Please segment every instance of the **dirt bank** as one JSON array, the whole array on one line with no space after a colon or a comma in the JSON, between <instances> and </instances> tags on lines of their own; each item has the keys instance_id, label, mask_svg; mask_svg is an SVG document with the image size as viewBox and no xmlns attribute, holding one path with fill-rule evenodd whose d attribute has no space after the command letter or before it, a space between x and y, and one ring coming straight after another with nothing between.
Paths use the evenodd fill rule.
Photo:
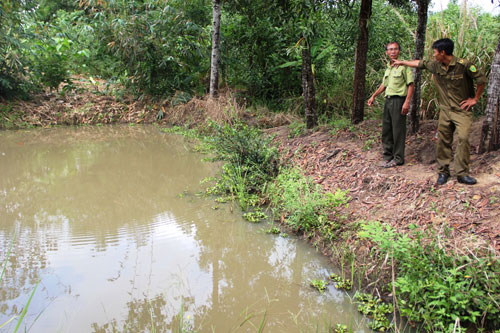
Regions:
<instances>
[{"instance_id":1,"label":"dirt bank","mask_svg":"<svg viewBox=\"0 0 500 333\"><path fill-rule=\"evenodd\" d=\"M420 133L407 137L407 156L405 165L386 169L379 166L382 156L380 137L380 121L366 121L353 130L345 130L332 135L330 129L322 128L297 138L289 138L289 128L284 126L267 130L271 134L276 134L284 159L295 165L298 165L328 191L334 192L338 188L349 190L351 198L347 212L350 221L365 220L378 220L388 223L402 233L407 231L410 225L415 225L424 230L428 228L440 229L446 221L454 230L454 243L477 241L494 247L500 253L500 156L498 152L480 155L475 153L480 132L480 120L474 124L471 135L472 142L471 173L479 180L476 186L468 186L458 183L454 177L444 186L436 186L437 173L434 155L436 121L423 122Z\"/></svg>"}]
</instances>

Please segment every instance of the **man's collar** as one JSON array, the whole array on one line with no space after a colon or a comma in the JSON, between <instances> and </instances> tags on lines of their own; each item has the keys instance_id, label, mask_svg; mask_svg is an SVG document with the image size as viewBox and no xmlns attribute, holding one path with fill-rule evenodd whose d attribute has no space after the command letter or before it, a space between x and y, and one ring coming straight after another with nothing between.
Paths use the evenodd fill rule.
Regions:
<instances>
[{"instance_id":1,"label":"man's collar","mask_svg":"<svg viewBox=\"0 0 500 333\"><path fill-rule=\"evenodd\" d=\"M450 67L455 66L457 62L457 59L453 54L449 64L448 65L447 67L444 63L440 62L442 63L440 63L441 67L444 71L447 71Z\"/></svg>"},{"instance_id":2,"label":"man's collar","mask_svg":"<svg viewBox=\"0 0 500 333\"><path fill-rule=\"evenodd\" d=\"M453 55L452 54L452 58L449 64L449 66L455 66L457 62L457 58Z\"/></svg>"},{"instance_id":3,"label":"man's collar","mask_svg":"<svg viewBox=\"0 0 500 333\"><path fill-rule=\"evenodd\" d=\"M450 63L449 61L448 67L453 66L455 66L457 62L457 58L453 55L451 57ZM443 68L445 68L448 66L444 65L446 64L442 62L440 63Z\"/></svg>"}]
</instances>

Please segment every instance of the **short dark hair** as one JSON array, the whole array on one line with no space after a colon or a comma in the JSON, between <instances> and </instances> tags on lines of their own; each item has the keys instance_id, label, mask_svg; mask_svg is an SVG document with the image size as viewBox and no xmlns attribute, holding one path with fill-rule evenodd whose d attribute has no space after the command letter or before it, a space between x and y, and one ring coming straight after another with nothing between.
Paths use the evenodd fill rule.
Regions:
<instances>
[{"instance_id":1,"label":"short dark hair","mask_svg":"<svg viewBox=\"0 0 500 333\"><path fill-rule=\"evenodd\" d=\"M447 38L443 38L435 41L432 46L432 48L437 50L438 52L445 51L446 56L447 55L452 55L453 53L454 47L454 43L451 39Z\"/></svg>"},{"instance_id":2,"label":"short dark hair","mask_svg":"<svg viewBox=\"0 0 500 333\"><path fill-rule=\"evenodd\" d=\"M393 44L397 44L399 50L401 50L401 48L399 42L395 41L390 41L392 42L388 42L386 45L385 49L387 50L389 45Z\"/></svg>"}]
</instances>

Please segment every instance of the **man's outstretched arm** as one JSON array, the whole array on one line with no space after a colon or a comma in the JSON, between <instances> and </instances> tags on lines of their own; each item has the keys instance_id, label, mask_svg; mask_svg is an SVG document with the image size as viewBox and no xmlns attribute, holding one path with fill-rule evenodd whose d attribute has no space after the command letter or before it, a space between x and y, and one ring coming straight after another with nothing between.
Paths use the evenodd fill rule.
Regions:
<instances>
[{"instance_id":1,"label":"man's outstretched arm","mask_svg":"<svg viewBox=\"0 0 500 333\"><path fill-rule=\"evenodd\" d=\"M402 66L400 65L411 67L417 68L420 62L420 60L395 60L392 64L392 66Z\"/></svg>"}]
</instances>

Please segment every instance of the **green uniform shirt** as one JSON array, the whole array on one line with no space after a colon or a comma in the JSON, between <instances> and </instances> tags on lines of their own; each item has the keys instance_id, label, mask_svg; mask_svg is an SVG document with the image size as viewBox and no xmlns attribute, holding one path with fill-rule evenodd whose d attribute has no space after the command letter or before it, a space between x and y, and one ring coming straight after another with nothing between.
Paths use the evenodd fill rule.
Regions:
<instances>
[{"instance_id":1,"label":"green uniform shirt","mask_svg":"<svg viewBox=\"0 0 500 333\"><path fill-rule=\"evenodd\" d=\"M393 95L402 96L406 96L408 91L408 85L414 82L412 72L410 67L405 66L391 67L389 63L384 74L383 82L382 82L385 88L385 96L395 96Z\"/></svg>"},{"instance_id":2,"label":"green uniform shirt","mask_svg":"<svg viewBox=\"0 0 500 333\"><path fill-rule=\"evenodd\" d=\"M468 60L457 58L454 55L447 69L445 65L434 60L420 60L418 67L427 69L434 74L433 77L436 84L439 106L453 110L461 110L460 103L466 99L474 97L474 88L472 80L475 79L477 84L486 84L487 80L482 71L478 69Z\"/></svg>"}]
</instances>

